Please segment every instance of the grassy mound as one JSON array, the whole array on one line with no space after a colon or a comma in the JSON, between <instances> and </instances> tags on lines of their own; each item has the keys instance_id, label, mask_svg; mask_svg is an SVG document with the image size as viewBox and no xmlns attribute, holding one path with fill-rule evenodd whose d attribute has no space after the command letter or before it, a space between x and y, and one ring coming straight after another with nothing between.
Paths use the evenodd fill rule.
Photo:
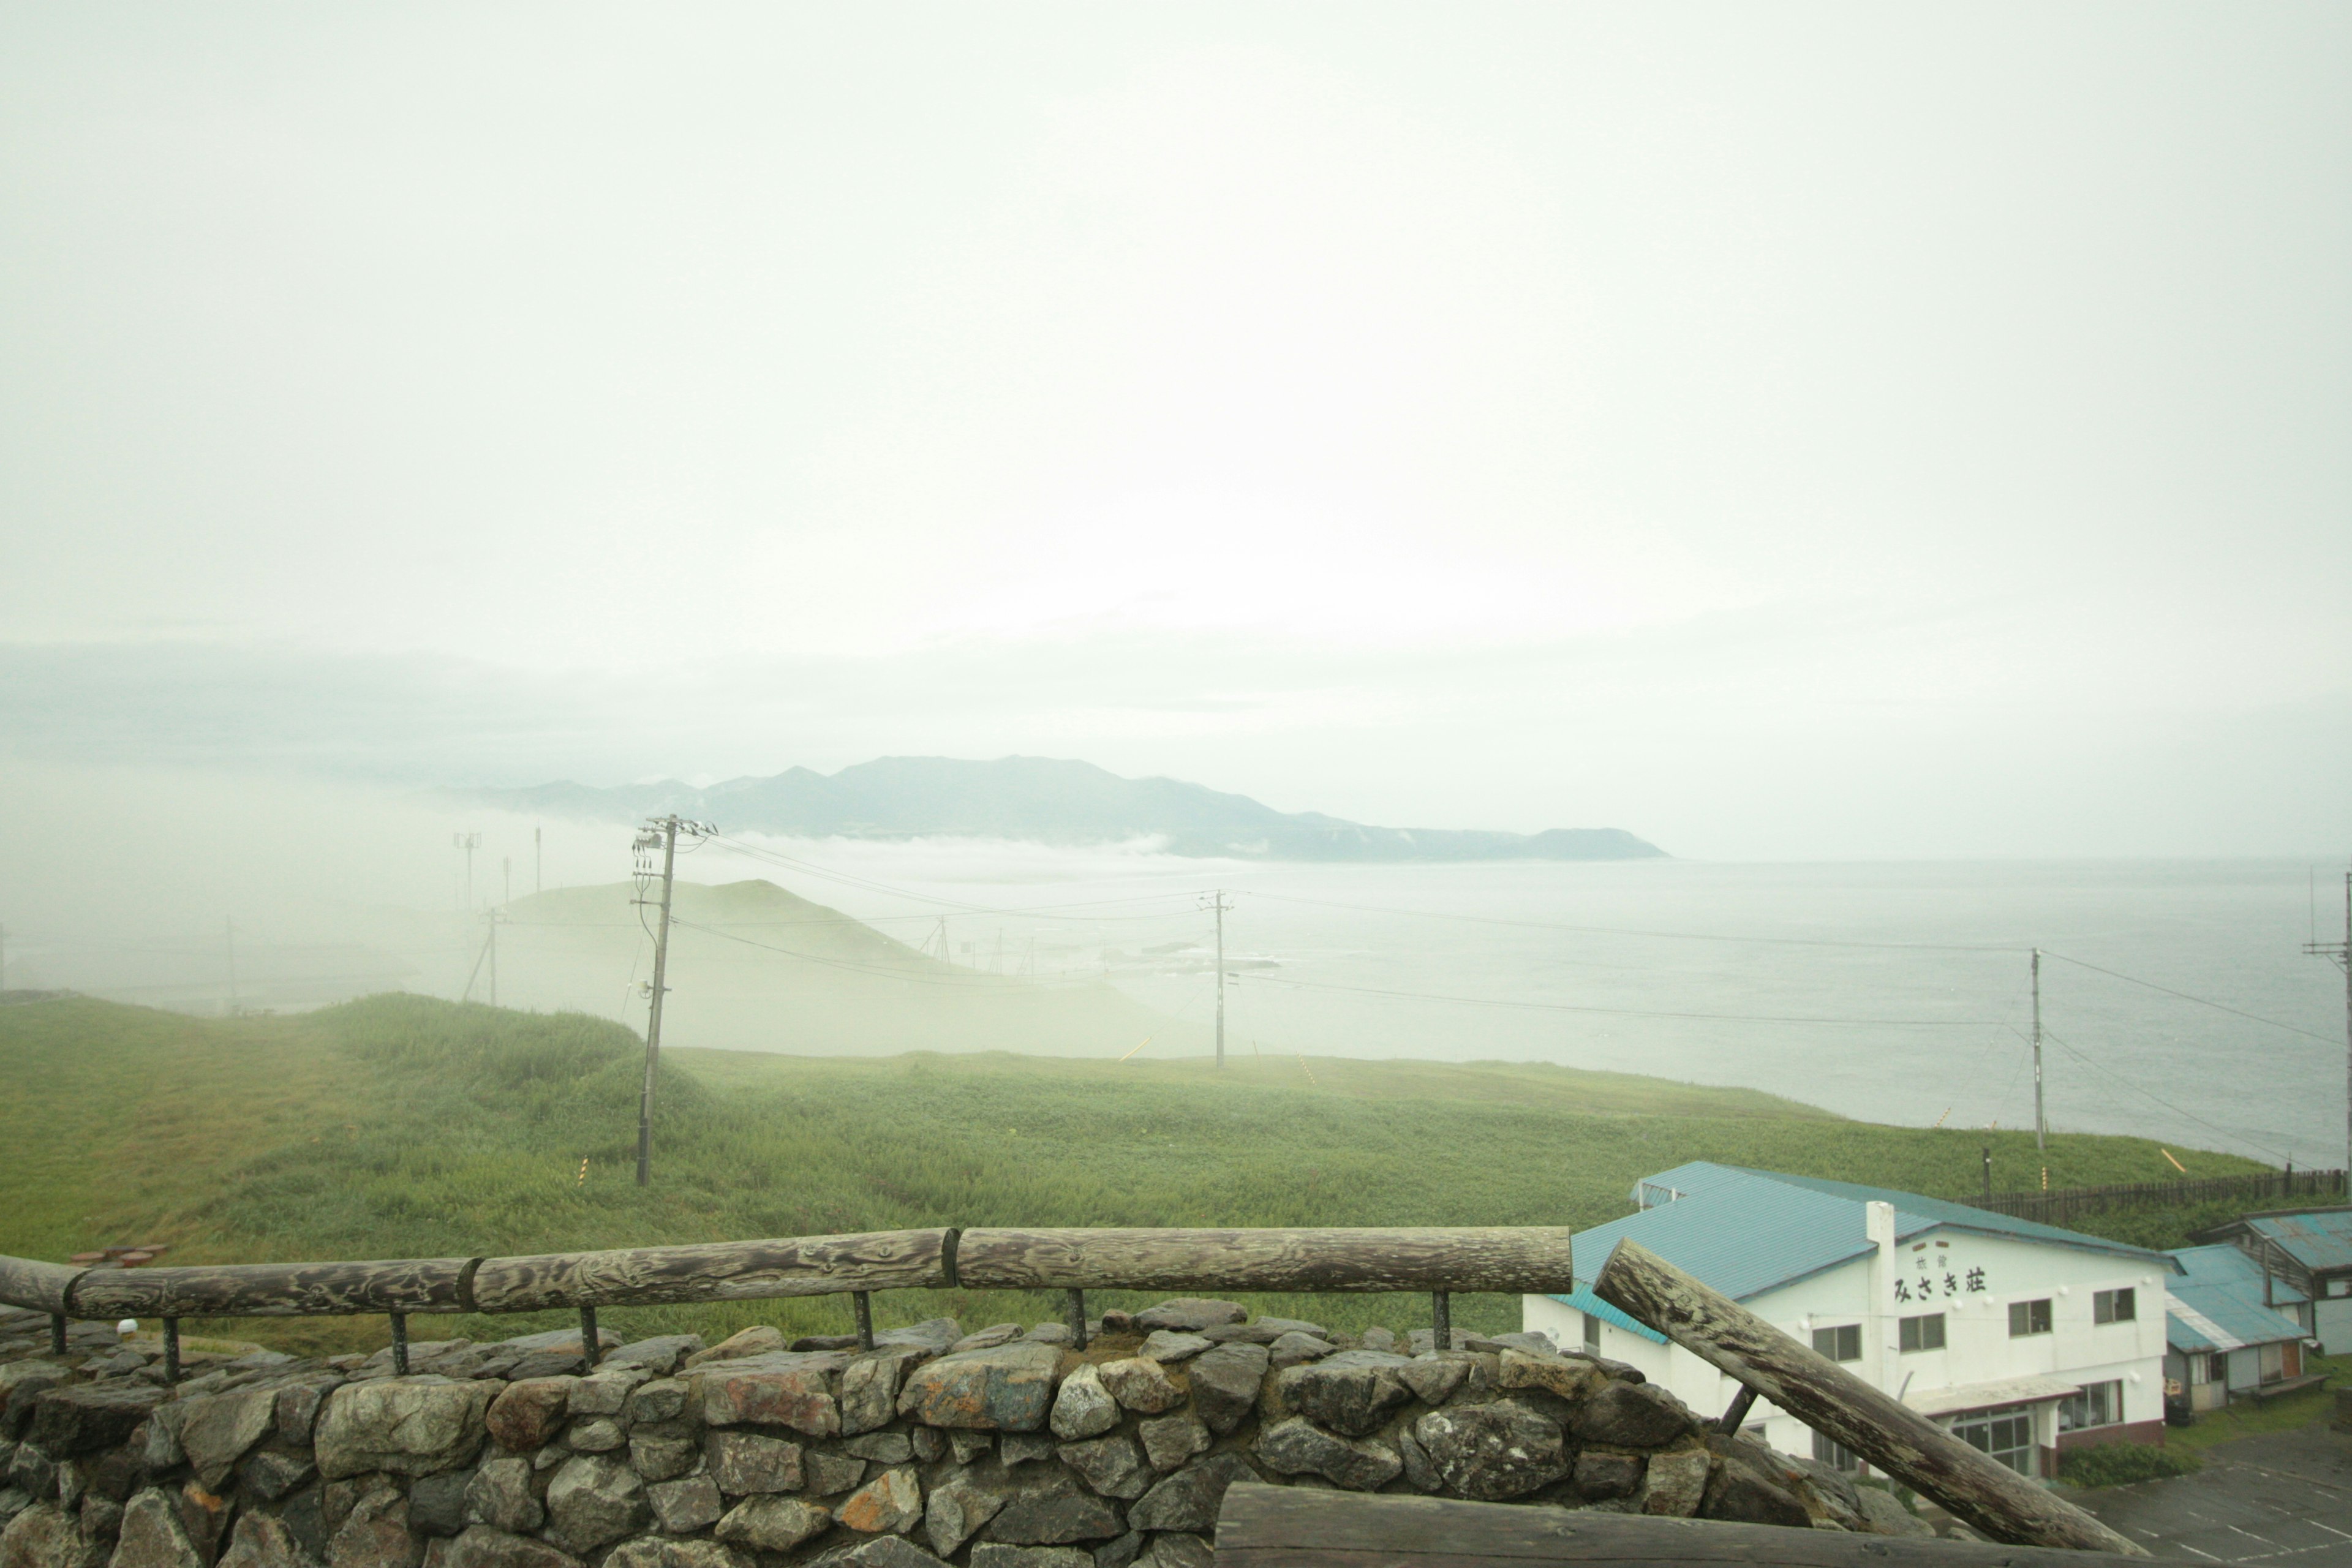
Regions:
<instances>
[{"instance_id":1,"label":"grassy mound","mask_svg":"<svg viewBox=\"0 0 2352 1568\"><path fill-rule=\"evenodd\" d=\"M656 1118L655 1183L641 1190L632 1181L643 1042L612 1021L384 994L299 1016L204 1021L75 997L0 1008L0 1116L26 1130L0 1176L0 1251L48 1258L113 1242L170 1242L174 1261L469 1256L948 1225L1591 1225L1623 1213L1638 1177L1698 1157L1964 1197L1976 1187L1982 1134L1854 1122L1770 1095L1541 1066L1279 1058L1160 1062L924 1053L878 1058L665 1052ZM824 1300L614 1312L626 1332L687 1325L709 1333L762 1320L802 1332L842 1331L847 1302ZM2155 1146L2137 1140L2060 1134L2048 1154L2054 1185L2139 1180L2163 1166ZM876 1303L886 1324L948 1311L978 1321L1052 1316L1046 1300L902 1292ZM1427 1303L1384 1296L1265 1301L1265 1307L1345 1326L1419 1324ZM217 1325L215 1331L278 1343L380 1342L381 1323ZM1488 1331L1517 1326L1515 1298L1457 1301L1456 1321ZM1995 1134L1997 1161L2021 1171L2033 1162L2031 1134ZM457 1326L475 1338L541 1325L502 1320ZM2212 1154L2196 1157L2200 1173L2252 1167Z\"/></svg>"},{"instance_id":2,"label":"grassy mound","mask_svg":"<svg viewBox=\"0 0 2352 1568\"><path fill-rule=\"evenodd\" d=\"M2192 1473L2202 1468L2202 1457L2190 1450L2110 1442L2097 1447L2069 1450L2060 1456L2059 1478L2068 1485L2086 1489L2129 1484Z\"/></svg>"}]
</instances>

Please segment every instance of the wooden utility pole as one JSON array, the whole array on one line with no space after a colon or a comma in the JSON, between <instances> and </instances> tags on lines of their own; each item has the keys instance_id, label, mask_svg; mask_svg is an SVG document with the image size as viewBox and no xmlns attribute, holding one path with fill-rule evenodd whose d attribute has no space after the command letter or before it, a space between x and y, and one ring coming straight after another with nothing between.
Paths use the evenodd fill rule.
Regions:
<instances>
[{"instance_id":1,"label":"wooden utility pole","mask_svg":"<svg viewBox=\"0 0 2352 1568\"><path fill-rule=\"evenodd\" d=\"M2032 1041L2037 1152L2046 1153L2046 1122L2044 1114L2042 1043L2040 978L2042 954L2036 947L2032 952ZM2046 1166L2043 1182L2046 1186Z\"/></svg>"},{"instance_id":2,"label":"wooden utility pole","mask_svg":"<svg viewBox=\"0 0 2352 1568\"><path fill-rule=\"evenodd\" d=\"M661 1026L666 994L667 956L670 930L677 841L681 832L699 837L716 831L708 824L684 819L674 814L649 821L646 829L638 835L635 847L639 856L648 856L655 847L662 850L655 962L651 987L646 1054L641 1090L635 1183L642 1187L650 1183L651 1115L655 1100ZM650 876L649 867L641 862L640 890Z\"/></svg>"},{"instance_id":3,"label":"wooden utility pole","mask_svg":"<svg viewBox=\"0 0 2352 1568\"><path fill-rule=\"evenodd\" d=\"M2328 958L2345 970L2347 983L2347 1170L2352 1172L2352 871L2347 871L2346 877L2346 941L2323 944L2315 939L2304 947L2305 953Z\"/></svg>"}]
</instances>

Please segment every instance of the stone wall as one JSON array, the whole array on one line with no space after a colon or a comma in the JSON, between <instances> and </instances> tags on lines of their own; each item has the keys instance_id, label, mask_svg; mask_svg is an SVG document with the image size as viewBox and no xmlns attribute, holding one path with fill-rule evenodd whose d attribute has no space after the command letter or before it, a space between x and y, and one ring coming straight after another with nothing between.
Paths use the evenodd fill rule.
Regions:
<instances>
[{"instance_id":1,"label":"stone wall","mask_svg":"<svg viewBox=\"0 0 2352 1568\"><path fill-rule=\"evenodd\" d=\"M1714 1436L1672 1396L1622 1364L1555 1352L1540 1336L1475 1337L1444 1353L1373 1331L1359 1339L1211 1301L1174 1300L1133 1317L1111 1311L1082 1352L1061 1324L997 1326L969 1335L945 1319L880 1334L873 1350L753 1328L709 1349L691 1335L605 1343L584 1376L579 1333L415 1344L410 1376L394 1376L389 1352L302 1361L272 1352L191 1357L177 1387L167 1387L155 1352L120 1342L103 1325L75 1325L70 1354L50 1355L46 1318L0 1311L0 1568L788 1568L817 1563L873 1568L1204 1568L1224 1489L1246 1480L1907 1533L1925 1530L1890 1497L1748 1442Z\"/></svg>"}]
</instances>

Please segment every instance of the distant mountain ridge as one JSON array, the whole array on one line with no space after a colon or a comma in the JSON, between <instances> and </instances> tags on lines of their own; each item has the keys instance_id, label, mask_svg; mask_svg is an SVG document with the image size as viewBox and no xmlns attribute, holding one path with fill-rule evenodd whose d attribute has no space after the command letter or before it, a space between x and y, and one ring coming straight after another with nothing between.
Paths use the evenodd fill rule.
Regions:
<instances>
[{"instance_id":1,"label":"distant mountain ridge","mask_svg":"<svg viewBox=\"0 0 2352 1568\"><path fill-rule=\"evenodd\" d=\"M1283 814L1248 797L1169 778L1127 779L1086 762L1016 756L987 761L892 756L846 767L829 777L800 766L767 778L740 778L701 789L675 780L604 789L562 781L522 789L445 791L441 796L520 812L599 821L629 821L671 812L712 820L723 828L795 837L895 840L935 837L1013 839L1070 847L1158 838L1169 853L1186 857L1307 861L1610 860L1662 857L1663 849L1617 828L1552 829L1531 835L1497 831L1391 828L1362 825L1317 813Z\"/></svg>"}]
</instances>

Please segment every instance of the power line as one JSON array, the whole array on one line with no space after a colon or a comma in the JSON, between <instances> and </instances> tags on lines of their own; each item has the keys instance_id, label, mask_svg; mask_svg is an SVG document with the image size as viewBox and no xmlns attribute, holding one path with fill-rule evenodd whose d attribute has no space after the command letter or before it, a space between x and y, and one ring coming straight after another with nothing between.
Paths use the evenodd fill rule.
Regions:
<instances>
[{"instance_id":1,"label":"power line","mask_svg":"<svg viewBox=\"0 0 2352 1568\"><path fill-rule=\"evenodd\" d=\"M2148 1090L2134 1079L2107 1068L2044 1027L2042 1037L2058 1045L2076 1059L2114 1079L2166 1109L2222 1137L2242 1142L2284 1161L2284 1152L2238 1132L2214 1124Z\"/></svg>"},{"instance_id":2,"label":"power line","mask_svg":"<svg viewBox=\"0 0 2352 1568\"><path fill-rule=\"evenodd\" d=\"M2141 979L2045 949L2042 953L2084 969L2240 1017L2333 1045L2332 1037L2254 1014L2158 984Z\"/></svg>"},{"instance_id":3,"label":"power line","mask_svg":"<svg viewBox=\"0 0 2352 1568\"><path fill-rule=\"evenodd\" d=\"M888 894L966 913L1020 917L1075 909L1093 908L1199 896L1195 890L1184 890L1050 905L1007 908L985 906L936 897L850 873L838 871L719 834L713 841L736 852L866 890Z\"/></svg>"},{"instance_id":4,"label":"power line","mask_svg":"<svg viewBox=\"0 0 2352 1568\"><path fill-rule=\"evenodd\" d=\"M1982 1019L1905 1019L1773 1016L1655 1010L1430 994L1292 980L1254 973L1235 978L1235 984L1269 984L1302 989L1368 994L1400 999L1522 1009L1675 1019L1893 1027L2005 1027L2003 1021Z\"/></svg>"},{"instance_id":5,"label":"power line","mask_svg":"<svg viewBox=\"0 0 2352 1568\"><path fill-rule=\"evenodd\" d=\"M1977 945L1918 942L1884 942L1664 931L1598 926L1359 904L1252 890L1250 897L1298 904L1403 916L1589 934L1633 936L1656 939L1888 951L1923 951L1990 953L2013 953L2030 951L2022 945Z\"/></svg>"}]
</instances>

